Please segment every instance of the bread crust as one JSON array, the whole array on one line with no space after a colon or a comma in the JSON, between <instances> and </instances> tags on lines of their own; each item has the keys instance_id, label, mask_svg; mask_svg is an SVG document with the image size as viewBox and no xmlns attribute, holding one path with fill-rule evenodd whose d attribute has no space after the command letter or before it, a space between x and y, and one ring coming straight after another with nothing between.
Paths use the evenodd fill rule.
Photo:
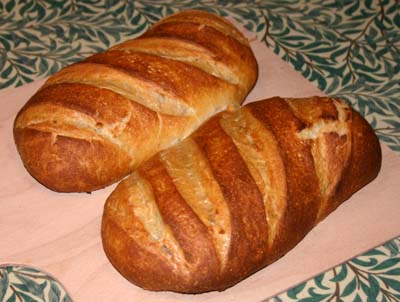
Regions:
<instances>
[{"instance_id":1,"label":"bread crust","mask_svg":"<svg viewBox=\"0 0 400 302\"><path fill-rule=\"evenodd\" d=\"M64 192L88 192L108 186L129 174L134 168L157 152L172 145L186 137L213 115L223 110L238 108L255 83L258 73L256 60L245 37L227 21L210 13L194 11L186 11L175 14L156 24L144 35L136 39L122 43L104 52L92 56L83 61L67 67L50 77L40 90L35 94L19 112L14 122L14 139L22 160L29 173L41 183L52 190Z\"/></svg>"},{"instance_id":2,"label":"bread crust","mask_svg":"<svg viewBox=\"0 0 400 302\"><path fill-rule=\"evenodd\" d=\"M152 290L166 290L187 293L199 293L214 290L224 290L281 257L298 243L319 222L353 194L375 178L379 171L381 163L381 150L376 135L367 122L344 102L329 98L316 97L300 99L283 99L278 97L249 104L234 112L223 112L212 118L185 140L171 148L162 151L140 166L135 173L119 184L105 204L102 225L102 239L105 252L111 262L128 280L141 287ZM139 252L149 253L160 262L150 263L148 256L134 256ZM228 237L214 235L217 225ZM215 210L227 208L220 216ZM165 257L165 247L168 247L169 257ZM228 252L224 253L224 243L227 243ZM270 172L267 167L282 171ZM184 186L192 187L191 193ZM132 236L140 231L141 236ZM144 203L148 209L143 211ZM132 216L126 216L127 210ZM264 144L264 137L269 143Z\"/></svg>"}]
</instances>

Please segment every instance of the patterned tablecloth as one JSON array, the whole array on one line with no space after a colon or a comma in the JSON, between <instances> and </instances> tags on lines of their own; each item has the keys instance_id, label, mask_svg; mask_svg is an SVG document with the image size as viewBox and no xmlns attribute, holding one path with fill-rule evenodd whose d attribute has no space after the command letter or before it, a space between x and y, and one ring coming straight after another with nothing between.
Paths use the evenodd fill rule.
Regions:
<instances>
[{"instance_id":1,"label":"patterned tablecloth","mask_svg":"<svg viewBox=\"0 0 400 302\"><path fill-rule=\"evenodd\" d=\"M0 5L0 89L16 87L47 76L70 64L122 41L140 35L153 23L165 16L177 11L190 8L204 9L232 18L241 24L267 46L326 94L346 99L370 122L380 139L396 152L400 152L400 2L396 0L314 0L310 1L288 0L219 1L205 0L160 1L75 0L1 0ZM400 236L361 255L331 269L267 301L400 301ZM54 278L32 268L8 265L0 268L0 301L72 301L63 286Z\"/></svg>"}]
</instances>

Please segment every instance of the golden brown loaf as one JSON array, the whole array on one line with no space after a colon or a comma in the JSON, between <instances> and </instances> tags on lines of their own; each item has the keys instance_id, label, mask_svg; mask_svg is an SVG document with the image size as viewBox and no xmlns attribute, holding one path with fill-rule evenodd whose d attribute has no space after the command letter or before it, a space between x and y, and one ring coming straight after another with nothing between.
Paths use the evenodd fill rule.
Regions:
<instances>
[{"instance_id":1,"label":"golden brown loaf","mask_svg":"<svg viewBox=\"0 0 400 302\"><path fill-rule=\"evenodd\" d=\"M32 176L50 189L66 192L87 192L107 186L130 173L137 165L157 152L186 137L211 116L228 108L238 107L255 83L257 76L257 63L245 37L223 18L201 11L185 11L166 18L153 26L149 31L137 39L128 41L113 47L106 52L94 55L83 61L65 68L51 77L20 111L15 121L14 134L16 145L25 166Z\"/></svg>"},{"instance_id":2,"label":"golden brown loaf","mask_svg":"<svg viewBox=\"0 0 400 302\"><path fill-rule=\"evenodd\" d=\"M196 293L214 290L223 290L279 258L298 243L314 226L354 193L375 178L379 171L381 162L381 152L379 143L372 129L362 117L343 102L327 98L314 97L306 99L288 99L276 98L249 104L236 112L220 113L212 118L188 138L172 147L157 154L143 164L131 175L119 184L105 204L102 226L102 237L104 249L112 264L130 281L146 289Z\"/></svg>"}]
</instances>

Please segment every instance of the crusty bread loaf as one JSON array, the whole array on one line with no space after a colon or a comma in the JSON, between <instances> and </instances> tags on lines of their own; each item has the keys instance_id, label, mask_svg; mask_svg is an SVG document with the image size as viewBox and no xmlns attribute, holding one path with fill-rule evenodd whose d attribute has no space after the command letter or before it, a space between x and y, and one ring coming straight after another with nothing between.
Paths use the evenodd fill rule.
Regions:
<instances>
[{"instance_id":1,"label":"crusty bread loaf","mask_svg":"<svg viewBox=\"0 0 400 302\"><path fill-rule=\"evenodd\" d=\"M379 171L381 163L381 152L378 140L370 126L361 116L342 101L326 98L315 97L306 99L290 99L274 98L250 104L235 112L223 112L213 117L188 138L172 147L157 154L143 164L132 174L118 185L105 204L102 226L103 249L113 265L129 280L137 285L150 290L166 290L187 293L197 293L214 290L224 290L282 256L293 247L320 221L358 190L375 178Z\"/></svg>"},{"instance_id":2,"label":"crusty bread loaf","mask_svg":"<svg viewBox=\"0 0 400 302\"><path fill-rule=\"evenodd\" d=\"M163 149L186 137L211 116L228 108L237 108L253 86L257 78L257 63L245 37L226 20L210 13L199 11L185 11L173 15L157 23L138 39L128 41L113 47L106 52L94 55L83 61L65 68L48 79L42 88L23 107L15 120L14 131L15 142L24 164L33 177L52 190L67 192L87 192L104 187L127 175L141 162Z\"/></svg>"}]
</instances>

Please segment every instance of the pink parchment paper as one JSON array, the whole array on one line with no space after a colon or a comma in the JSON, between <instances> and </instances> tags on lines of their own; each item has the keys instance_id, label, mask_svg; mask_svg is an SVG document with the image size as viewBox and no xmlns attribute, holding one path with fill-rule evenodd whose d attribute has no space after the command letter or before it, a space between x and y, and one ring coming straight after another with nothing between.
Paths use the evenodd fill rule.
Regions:
<instances>
[{"instance_id":1,"label":"pink parchment paper","mask_svg":"<svg viewBox=\"0 0 400 302\"><path fill-rule=\"evenodd\" d=\"M24 169L14 145L12 133L13 120L18 110L44 81L38 81L20 88L7 90L0 93L1 108L0 117L0 221L0 264L10 263L31 265L49 272L62 282L75 301L153 301L261 301L388 240L400 234L400 158L383 145L383 164L381 172L376 180L356 194L307 235L299 245L278 261L224 292L214 292L198 295L185 295L166 292L155 293L143 290L129 283L108 262L103 252L100 237L100 227L103 204L115 185L91 194L65 194L52 192L35 181ZM263 45L256 41L251 43L259 63L260 75L256 86L245 102L253 101L276 95L290 97L298 97L323 94Z\"/></svg>"}]
</instances>

